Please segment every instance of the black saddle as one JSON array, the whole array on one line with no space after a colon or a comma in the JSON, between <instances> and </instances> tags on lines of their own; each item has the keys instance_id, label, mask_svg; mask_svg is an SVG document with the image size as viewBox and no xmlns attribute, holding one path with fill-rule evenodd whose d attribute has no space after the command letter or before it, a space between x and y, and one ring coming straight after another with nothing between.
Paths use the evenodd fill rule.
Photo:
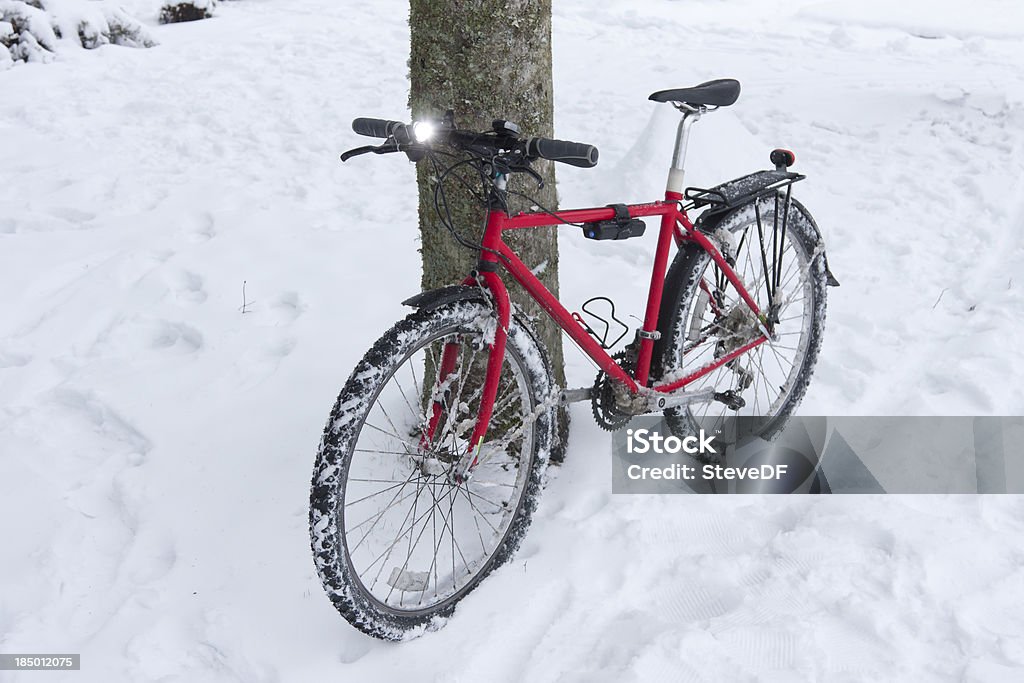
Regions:
<instances>
[{"instance_id":1,"label":"black saddle","mask_svg":"<svg viewBox=\"0 0 1024 683\"><path fill-rule=\"evenodd\" d=\"M659 102L679 102L694 106L727 106L732 104L737 100L740 93L740 83L734 79L717 79L700 84L695 87L665 90L656 92L650 95L648 99Z\"/></svg>"}]
</instances>

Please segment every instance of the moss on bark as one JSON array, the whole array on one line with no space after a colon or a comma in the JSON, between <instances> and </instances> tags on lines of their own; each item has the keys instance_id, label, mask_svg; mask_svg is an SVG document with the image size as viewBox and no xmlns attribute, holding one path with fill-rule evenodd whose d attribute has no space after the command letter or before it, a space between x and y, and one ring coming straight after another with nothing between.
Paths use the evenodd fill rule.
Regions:
<instances>
[{"instance_id":1,"label":"moss on bark","mask_svg":"<svg viewBox=\"0 0 1024 683\"><path fill-rule=\"evenodd\" d=\"M508 0L497 4L488 0L410 0L411 51L409 64L411 82L410 105L414 119L438 118L452 108L459 128L488 130L494 118L516 122L525 136L553 136L553 105L550 0ZM458 245L440 222L433 207L433 169L421 162L417 169L424 290L461 281L474 265L476 254ZM556 227L509 234L508 241L556 297L559 291ZM510 281L512 299L534 318L543 341L549 352L558 386L565 384L561 331L520 288ZM462 234L476 241L482 232L483 208L466 192L451 192L445 184L453 221ZM548 209L558 208L553 163L543 161L534 165L545 179L545 188L537 190L532 179L518 173L510 180L509 189L527 193ZM510 211L529 209L527 201L510 196ZM558 427L564 441L568 422L563 410Z\"/></svg>"}]
</instances>

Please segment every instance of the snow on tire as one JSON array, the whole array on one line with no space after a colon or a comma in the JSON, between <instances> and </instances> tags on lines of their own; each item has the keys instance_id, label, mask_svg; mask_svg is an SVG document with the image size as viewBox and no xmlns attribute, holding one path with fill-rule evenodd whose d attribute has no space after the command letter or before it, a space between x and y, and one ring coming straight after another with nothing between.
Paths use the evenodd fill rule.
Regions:
<instances>
[{"instance_id":1,"label":"snow on tire","mask_svg":"<svg viewBox=\"0 0 1024 683\"><path fill-rule=\"evenodd\" d=\"M744 415L763 418L745 426L766 439L782 429L806 392L819 353L824 327L826 308L827 268L822 237L812 217L800 203L792 199L787 213L785 195L780 193L734 209L718 223L711 237L734 252L735 269L763 312L769 311L764 274L774 272L772 230L779 231L780 275L774 299L780 303L775 329L777 337L686 386L695 391L712 387L717 392L731 391L745 400L742 410L731 411L721 402L697 404L690 408L675 408L665 411L667 426L678 435L695 433L700 429L718 432L725 418ZM692 245L680 253L681 291L664 314L669 316L662 364L666 381L685 375L760 336L758 323L704 250ZM774 218L787 216L784 235Z\"/></svg>"},{"instance_id":2,"label":"snow on tire","mask_svg":"<svg viewBox=\"0 0 1024 683\"><path fill-rule=\"evenodd\" d=\"M490 428L480 448L481 461L468 482L455 484L449 473L467 450L495 318L490 307L483 302L465 301L416 312L399 322L372 347L350 375L330 415L316 459L310 497L310 535L315 565L331 602L350 623L371 636L398 641L440 626L459 601L514 553L529 525L552 446L554 420L553 385L546 355L528 329L515 319L509 329L506 356ZM451 347L456 361L450 374L440 371L442 354ZM440 405L437 432L428 429L433 405ZM424 434L434 434L424 448Z\"/></svg>"}]
</instances>

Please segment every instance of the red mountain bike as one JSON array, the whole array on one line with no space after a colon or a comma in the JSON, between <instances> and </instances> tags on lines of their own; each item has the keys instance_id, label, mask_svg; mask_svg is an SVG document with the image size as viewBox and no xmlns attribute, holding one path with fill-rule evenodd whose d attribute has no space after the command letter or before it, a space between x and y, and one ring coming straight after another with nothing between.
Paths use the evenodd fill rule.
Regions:
<instances>
[{"instance_id":1,"label":"red mountain bike","mask_svg":"<svg viewBox=\"0 0 1024 683\"><path fill-rule=\"evenodd\" d=\"M508 214L506 181L511 173L536 174L530 164L540 158L588 168L597 164L598 150L587 144L521 136L515 124L497 120L487 132L458 130L449 114L442 122L410 124L363 118L353 121L355 133L386 139L383 144L346 151L341 160L365 153L405 152L411 159L432 164L436 173L434 203L442 222L461 243L480 252L477 265L461 284L418 294L403 303L417 309L377 341L351 374L333 409L320 445L312 481L310 527L315 564L331 601L354 626L375 637L399 640L440 625L461 598L512 555L527 530L556 437L554 416L560 404L589 399L599 424L614 430L636 415L664 412L673 431L689 434L717 419L740 414L755 416L760 434L767 437L779 431L805 393L819 349L824 324L826 284L836 284L828 269L820 233L808 212L791 196L792 184L804 177L788 170L795 157L785 149L771 152L774 169L757 172L709 189L683 188L684 161L690 127L705 113L736 102L740 83L725 78L690 88L656 92L649 99L671 103L682 112L664 201L577 210ZM503 240L503 232L556 225L579 225L588 239L617 240L642 236L646 217L661 217L644 323L624 352L610 356L607 341L557 300ZM548 356L526 319L511 304L501 273L506 271L602 369L593 387L566 391L554 386ZM451 223L444 183L467 169L476 173L484 186L487 220L479 243L464 238ZM686 212L704 209L694 221Z\"/></svg>"}]
</instances>

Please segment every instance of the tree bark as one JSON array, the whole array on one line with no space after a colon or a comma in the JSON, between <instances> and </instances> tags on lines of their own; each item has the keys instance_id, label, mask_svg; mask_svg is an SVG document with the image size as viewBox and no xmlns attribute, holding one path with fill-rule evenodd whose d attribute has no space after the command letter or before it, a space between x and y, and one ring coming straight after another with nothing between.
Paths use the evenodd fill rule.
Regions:
<instances>
[{"instance_id":1,"label":"tree bark","mask_svg":"<svg viewBox=\"0 0 1024 683\"><path fill-rule=\"evenodd\" d=\"M517 123L525 136L553 137L553 101L551 41L551 0L410 0L411 55L409 64L411 84L410 105L414 120L441 117L448 108L454 111L456 124L462 129L489 130L493 119L505 119ZM421 248L423 267L422 288L429 289L460 282L475 265L477 254L459 245L442 225L434 209L434 170L427 162L419 162L417 170ZM554 295L559 295L556 227L506 233L507 241ZM507 280L513 301L531 317L549 353L557 386L565 386L561 333L557 325L511 280ZM453 221L459 233L477 243L482 233L484 210L468 192L458 190L457 182L444 184ZM533 166L544 177L545 187L538 190L533 180L522 174L513 174L508 189L528 194L550 211L558 208L553 163L541 160ZM509 194L509 207L512 212L529 209L531 203ZM558 423L562 444L568 431L567 413L560 409Z\"/></svg>"}]
</instances>

